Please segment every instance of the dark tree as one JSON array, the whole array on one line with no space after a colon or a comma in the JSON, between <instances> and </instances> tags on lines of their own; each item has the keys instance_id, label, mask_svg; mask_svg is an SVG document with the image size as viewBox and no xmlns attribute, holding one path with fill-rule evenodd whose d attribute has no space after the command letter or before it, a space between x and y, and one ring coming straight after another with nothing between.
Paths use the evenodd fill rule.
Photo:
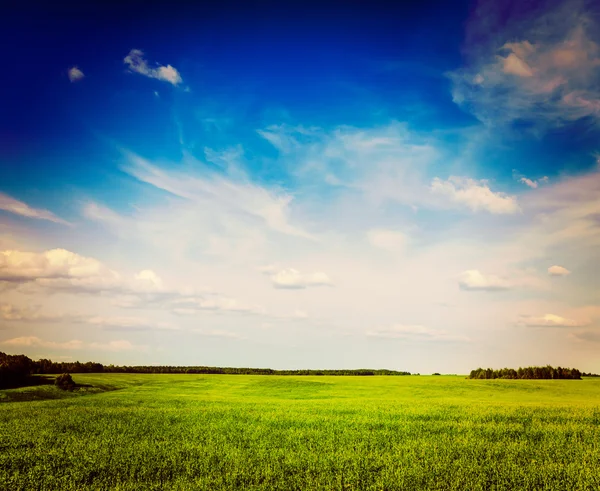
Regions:
<instances>
[{"instance_id":1,"label":"dark tree","mask_svg":"<svg viewBox=\"0 0 600 491\"><path fill-rule=\"evenodd\" d=\"M57 376L55 380L55 385L59 388L63 390L73 390L75 387L75 383L69 373L64 373L62 374Z\"/></svg>"}]
</instances>

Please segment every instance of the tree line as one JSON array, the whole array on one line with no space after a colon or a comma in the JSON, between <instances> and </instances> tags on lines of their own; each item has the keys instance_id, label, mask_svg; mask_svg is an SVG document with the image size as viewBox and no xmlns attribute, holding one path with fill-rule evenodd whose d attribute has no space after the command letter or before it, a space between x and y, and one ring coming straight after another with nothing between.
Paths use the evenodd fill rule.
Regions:
<instances>
[{"instance_id":1,"label":"tree line","mask_svg":"<svg viewBox=\"0 0 600 491\"><path fill-rule=\"evenodd\" d=\"M202 374L261 375L324 375L383 376L411 375L410 372L379 369L306 370L280 370L257 368L217 367L203 366L127 366L105 365L95 362L57 362L47 359L42 359L35 361L24 355L9 355L0 351L0 387L7 387L20 385L33 375L42 374L87 373L131 373Z\"/></svg>"},{"instance_id":2,"label":"tree line","mask_svg":"<svg viewBox=\"0 0 600 491\"><path fill-rule=\"evenodd\" d=\"M469 379L581 379L582 373L578 370L574 368L553 367L548 365L541 367L535 366L525 367L521 367L517 369L505 368L497 370L489 368L485 369L479 368L470 372Z\"/></svg>"}]
</instances>

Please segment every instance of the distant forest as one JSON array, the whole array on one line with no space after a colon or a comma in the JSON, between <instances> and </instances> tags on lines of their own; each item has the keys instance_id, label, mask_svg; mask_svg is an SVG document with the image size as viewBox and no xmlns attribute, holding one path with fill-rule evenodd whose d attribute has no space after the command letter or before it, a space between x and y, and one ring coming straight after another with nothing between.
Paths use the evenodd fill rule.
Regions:
<instances>
[{"instance_id":1,"label":"distant forest","mask_svg":"<svg viewBox=\"0 0 600 491\"><path fill-rule=\"evenodd\" d=\"M380 369L300 370L278 370L262 368L211 367L207 366L125 366L105 365L95 362L54 362L48 359L42 359L35 361L24 355L9 355L0 351L0 388L20 386L35 375L73 373L124 373L207 374L262 375L363 376L409 376L411 372ZM583 376L598 378L598 374L581 372L576 369L546 366L542 367L524 367L516 370L507 368L496 370L479 368L470 372L469 379L579 379Z\"/></svg>"},{"instance_id":2,"label":"distant forest","mask_svg":"<svg viewBox=\"0 0 600 491\"><path fill-rule=\"evenodd\" d=\"M411 372L380 369L311 370L278 370L259 368L244 368L197 366L125 366L105 365L95 362L54 362L48 359L42 359L35 361L24 355L10 355L0 352L0 388L19 385L26 379L36 374L89 373L155 373L178 374L221 374L242 375L246 374L259 375L329 375L340 376L344 375L361 376L394 376L411 375Z\"/></svg>"},{"instance_id":3,"label":"distant forest","mask_svg":"<svg viewBox=\"0 0 600 491\"><path fill-rule=\"evenodd\" d=\"M469 378L472 379L581 379L582 376L597 376L599 375L582 373L576 369L546 366L543 367L533 366L532 367L518 368L517 370L509 368L505 368L497 370L479 368L470 372Z\"/></svg>"}]
</instances>

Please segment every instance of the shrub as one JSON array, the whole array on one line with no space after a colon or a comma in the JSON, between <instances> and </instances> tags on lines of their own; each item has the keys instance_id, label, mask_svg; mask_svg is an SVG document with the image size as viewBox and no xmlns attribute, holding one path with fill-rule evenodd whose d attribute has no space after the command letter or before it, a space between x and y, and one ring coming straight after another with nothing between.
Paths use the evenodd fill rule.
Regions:
<instances>
[{"instance_id":1,"label":"shrub","mask_svg":"<svg viewBox=\"0 0 600 491\"><path fill-rule=\"evenodd\" d=\"M73 390L75 387L75 383L69 373L64 373L56 377L55 381L55 385L59 388L63 390Z\"/></svg>"}]
</instances>

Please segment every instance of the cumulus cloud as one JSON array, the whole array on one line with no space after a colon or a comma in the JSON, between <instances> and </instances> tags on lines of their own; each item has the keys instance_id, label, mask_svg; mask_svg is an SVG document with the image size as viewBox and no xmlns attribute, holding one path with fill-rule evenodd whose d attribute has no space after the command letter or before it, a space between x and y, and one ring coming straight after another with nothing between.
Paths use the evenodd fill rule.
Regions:
<instances>
[{"instance_id":1,"label":"cumulus cloud","mask_svg":"<svg viewBox=\"0 0 600 491\"><path fill-rule=\"evenodd\" d=\"M442 180L439 178L434 178L430 186L431 192L445 196L452 202L464 206L476 212L482 210L487 211L493 214L513 214L519 212L520 208L515 196L510 196L505 193L499 192L493 192L490 188L486 180L476 180L463 177L452 176L447 180Z\"/></svg>"},{"instance_id":2,"label":"cumulus cloud","mask_svg":"<svg viewBox=\"0 0 600 491\"><path fill-rule=\"evenodd\" d=\"M77 66L74 66L68 69L68 77L71 83L79 81L83 79L85 75L84 74Z\"/></svg>"},{"instance_id":3,"label":"cumulus cloud","mask_svg":"<svg viewBox=\"0 0 600 491\"><path fill-rule=\"evenodd\" d=\"M542 316L521 315L517 323L517 324L529 327L581 327L587 325L588 323L551 314L546 314Z\"/></svg>"},{"instance_id":4,"label":"cumulus cloud","mask_svg":"<svg viewBox=\"0 0 600 491\"><path fill-rule=\"evenodd\" d=\"M152 270L147 269L131 276L125 276L109 268L96 259L84 257L63 249L56 249L40 253L16 251L17 250L0 251L0 286L19 287L21 292L26 293L63 292L77 294L94 294L99 293L112 296L114 305L123 308L148 308L164 310L180 315L193 315L202 311L207 312L267 315L266 309L259 305L239 301L217 293L186 288L176 289L167 288L160 277ZM136 330L149 329L172 329L173 326L147 321L142 319L94 317L71 314L42 314L31 311L16 312L13 308L3 313L7 315L26 317L32 321L54 321L61 320L94 324L106 329ZM311 286L326 282L328 278L317 273L299 279L305 283L300 288Z\"/></svg>"},{"instance_id":5,"label":"cumulus cloud","mask_svg":"<svg viewBox=\"0 0 600 491\"><path fill-rule=\"evenodd\" d=\"M6 340L0 343L2 345L14 348L46 348L60 350L86 350L111 351L115 352L126 351L143 351L147 350L147 345L136 345L127 340L115 340L104 343L92 342L87 343L80 340L72 340L64 342L48 341L35 336L24 336Z\"/></svg>"},{"instance_id":6,"label":"cumulus cloud","mask_svg":"<svg viewBox=\"0 0 600 491\"><path fill-rule=\"evenodd\" d=\"M415 341L469 341L468 337L461 335L455 335L443 330L434 329L419 325L391 325L393 326L376 329L366 331L366 335L370 337L392 339L399 339Z\"/></svg>"},{"instance_id":7,"label":"cumulus cloud","mask_svg":"<svg viewBox=\"0 0 600 491\"><path fill-rule=\"evenodd\" d=\"M170 65L159 65L153 68L148 65L148 63L144 57L143 51L136 49L132 49L123 61L128 66L131 71L138 73L147 77L156 79L170 83L175 86L182 82L182 79L177 69Z\"/></svg>"},{"instance_id":8,"label":"cumulus cloud","mask_svg":"<svg viewBox=\"0 0 600 491\"><path fill-rule=\"evenodd\" d=\"M0 192L0 209L24 217L45 220L65 225L70 225L68 222L58 217L48 210L32 208L28 205L5 194Z\"/></svg>"},{"instance_id":9,"label":"cumulus cloud","mask_svg":"<svg viewBox=\"0 0 600 491\"><path fill-rule=\"evenodd\" d=\"M548 268L548 273L552 276L565 276L570 274L571 272L566 268L558 265L554 265Z\"/></svg>"},{"instance_id":10,"label":"cumulus cloud","mask_svg":"<svg viewBox=\"0 0 600 491\"><path fill-rule=\"evenodd\" d=\"M120 278L118 274L108 269L96 259L84 257L64 249L53 249L41 253L10 250L0 251L0 281L24 282L40 280L62 279L69 280L80 280L93 278L103 282L117 282Z\"/></svg>"},{"instance_id":11,"label":"cumulus cloud","mask_svg":"<svg viewBox=\"0 0 600 491\"><path fill-rule=\"evenodd\" d=\"M325 286L332 286L333 283L326 273L318 272L304 274L299 271L292 268L288 268L279 271L271 276L271 282L275 288L284 289L302 289L310 287Z\"/></svg>"},{"instance_id":12,"label":"cumulus cloud","mask_svg":"<svg viewBox=\"0 0 600 491\"><path fill-rule=\"evenodd\" d=\"M495 1L482 1L469 23L466 49L468 64L450 75L453 82L453 97L455 102L472 112L481 120L489 124L505 124L516 120L527 121L537 127L544 128L583 118L593 118L597 123L600 119L600 50L597 37L598 24L594 13L589 10L585 2L569 0L553 2L542 2L528 12L517 4L503 12Z\"/></svg>"}]
</instances>

